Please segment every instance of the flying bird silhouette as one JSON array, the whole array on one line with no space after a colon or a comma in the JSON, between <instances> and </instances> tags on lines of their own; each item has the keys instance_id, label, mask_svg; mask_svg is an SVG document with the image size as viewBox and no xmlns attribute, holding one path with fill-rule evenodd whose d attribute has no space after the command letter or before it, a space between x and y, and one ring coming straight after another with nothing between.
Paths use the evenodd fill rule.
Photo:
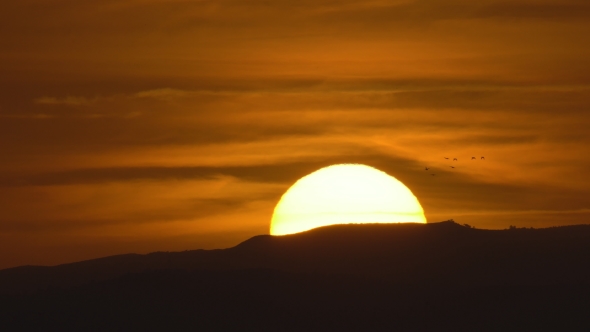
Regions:
<instances>
[{"instance_id":1,"label":"flying bird silhouette","mask_svg":"<svg viewBox=\"0 0 590 332\"><path fill-rule=\"evenodd\" d=\"M470 159L474 160L477 158L473 157Z\"/></svg>"},{"instance_id":2,"label":"flying bird silhouette","mask_svg":"<svg viewBox=\"0 0 590 332\"><path fill-rule=\"evenodd\" d=\"M457 161L457 158L454 158L453 161Z\"/></svg>"},{"instance_id":3,"label":"flying bird silhouette","mask_svg":"<svg viewBox=\"0 0 590 332\"><path fill-rule=\"evenodd\" d=\"M450 166L452 168L456 168L454 166Z\"/></svg>"},{"instance_id":4,"label":"flying bird silhouette","mask_svg":"<svg viewBox=\"0 0 590 332\"><path fill-rule=\"evenodd\" d=\"M484 160L485 160L484 156L482 156L481 159Z\"/></svg>"},{"instance_id":5,"label":"flying bird silhouette","mask_svg":"<svg viewBox=\"0 0 590 332\"><path fill-rule=\"evenodd\" d=\"M425 167L425 170L429 170L429 168L427 167Z\"/></svg>"},{"instance_id":6,"label":"flying bird silhouette","mask_svg":"<svg viewBox=\"0 0 590 332\"><path fill-rule=\"evenodd\" d=\"M445 157L443 158L448 160L450 158L447 157Z\"/></svg>"}]
</instances>

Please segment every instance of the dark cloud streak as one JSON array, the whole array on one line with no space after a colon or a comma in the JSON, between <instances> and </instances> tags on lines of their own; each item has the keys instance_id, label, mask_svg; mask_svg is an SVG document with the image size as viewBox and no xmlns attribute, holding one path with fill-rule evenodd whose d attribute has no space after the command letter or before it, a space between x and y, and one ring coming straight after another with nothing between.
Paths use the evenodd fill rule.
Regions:
<instances>
[{"instance_id":1,"label":"dark cloud streak","mask_svg":"<svg viewBox=\"0 0 590 332\"><path fill-rule=\"evenodd\" d=\"M273 183L283 183L292 184L298 179L322 167L338 163L369 163L377 161L390 163L399 167L409 168L413 164L411 161L384 156L370 155L357 155L355 156L346 156L312 161L232 167L223 166L213 167L198 166L190 167L125 167L82 169L31 175L7 175L0 178L0 187L25 186L47 186L81 184L95 184L109 182L140 181L163 181L205 179L213 179L223 176L230 176L246 181Z\"/></svg>"}]
</instances>

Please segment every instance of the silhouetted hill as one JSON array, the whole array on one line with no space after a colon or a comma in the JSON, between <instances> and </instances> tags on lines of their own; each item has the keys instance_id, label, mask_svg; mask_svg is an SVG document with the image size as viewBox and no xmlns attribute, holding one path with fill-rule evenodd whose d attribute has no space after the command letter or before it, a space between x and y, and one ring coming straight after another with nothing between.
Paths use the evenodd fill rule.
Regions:
<instances>
[{"instance_id":1,"label":"silhouetted hill","mask_svg":"<svg viewBox=\"0 0 590 332\"><path fill-rule=\"evenodd\" d=\"M459 276L465 282L475 281L480 282L507 278L514 282L518 281L541 283L587 280L590 275L590 225L567 226L543 229L483 230L465 227L452 222L426 224L361 224L328 226L297 234L277 237L268 235L256 236L232 248L213 250L198 250L179 252L158 252L145 255L132 254L120 255L49 267L41 266L27 266L0 270L0 293L26 291L50 287L69 287L93 281L106 280L130 273L162 269L230 270L256 268L263 268L297 272L310 272L374 276L409 282L426 279L449 280Z\"/></svg>"},{"instance_id":2,"label":"silhouetted hill","mask_svg":"<svg viewBox=\"0 0 590 332\"><path fill-rule=\"evenodd\" d=\"M256 236L230 249L122 255L50 267L25 266L0 271L0 314L0 320L36 329L49 326L83 330L155 330L169 329L232 330L250 328L278 331L395 329L408 330L478 330L545 329L549 326L559 330L589 325L585 313L590 305L590 225L536 229L482 230L462 226L452 222L427 224L404 224L340 225L325 227L298 234L276 237L266 235Z\"/></svg>"}]
</instances>

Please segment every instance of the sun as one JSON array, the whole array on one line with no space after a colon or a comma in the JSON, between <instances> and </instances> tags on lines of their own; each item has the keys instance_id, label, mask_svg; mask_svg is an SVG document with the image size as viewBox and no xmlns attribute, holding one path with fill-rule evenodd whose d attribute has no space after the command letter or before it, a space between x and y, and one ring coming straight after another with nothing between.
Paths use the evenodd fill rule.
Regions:
<instances>
[{"instance_id":1,"label":"sun","mask_svg":"<svg viewBox=\"0 0 590 332\"><path fill-rule=\"evenodd\" d=\"M405 222L426 223L423 209L417 199L408 187L395 178L381 171L369 166L358 164L337 164L320 169L300 179L286 191L276 206L273 215L270 228L271 235L283 235L296 233L327 225L353 223L401 223Z\"/></svg>"}]
</instances>

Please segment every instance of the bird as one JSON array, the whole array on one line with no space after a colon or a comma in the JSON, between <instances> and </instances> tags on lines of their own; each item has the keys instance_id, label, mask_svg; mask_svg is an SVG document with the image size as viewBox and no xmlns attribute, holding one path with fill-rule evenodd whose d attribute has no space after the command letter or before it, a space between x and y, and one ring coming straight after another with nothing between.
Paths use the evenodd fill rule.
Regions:
<instances>
[{"instance_id":1,"label":"bird","mask_svg":"<svg viewBox=\"0 0 590 332\"><path fill-rule=\"evenodd\" d=\"M429 168L427 167L425 167L425 170L429 170Z\"/></svg>"},{"instance_id":2,"label":"bird","mask_svg":"<svg viewBox=\"0 0 590 332\"><path fill-rule=\"evenodd\" d=\"M457 161L457 158L454 158L453 161Z\"/></svg>"},{"instance_id":3,"label":"bird","mask_svg":"<svg viewBox=\"0 0 590 332\"><path fill-rule=\"evenodd\" d=\"M474 160L477 158L473 157L470 159Z\"/></svg>"},{"instance_id":4,"label":"bird","mask_svg":"<svg viewBox=\"0 0 590 332\"><path fill-rule=\"evenodd\" d=\"M443 158L448 160L450 158L447 157L445 157Z\"/></svg>"},{"instance_id":5,"label":"bird","mask_svg":"<svg viewBox=\"0 0 590 332\"><path fill-rule=\"evenodd\" d=\"M480 157L482 158L480 159L485 160L485 157L483 156Z\"/></svg>"},{"instance_id":6,"label":"bird","mask_svg":"<svg viewBox=\"0 0 590 332\"><path fill-rule=\"evenodd\" d=\"M450 166L452 168L456 168L454 166Z\"/></svg>"}]
</instances>

